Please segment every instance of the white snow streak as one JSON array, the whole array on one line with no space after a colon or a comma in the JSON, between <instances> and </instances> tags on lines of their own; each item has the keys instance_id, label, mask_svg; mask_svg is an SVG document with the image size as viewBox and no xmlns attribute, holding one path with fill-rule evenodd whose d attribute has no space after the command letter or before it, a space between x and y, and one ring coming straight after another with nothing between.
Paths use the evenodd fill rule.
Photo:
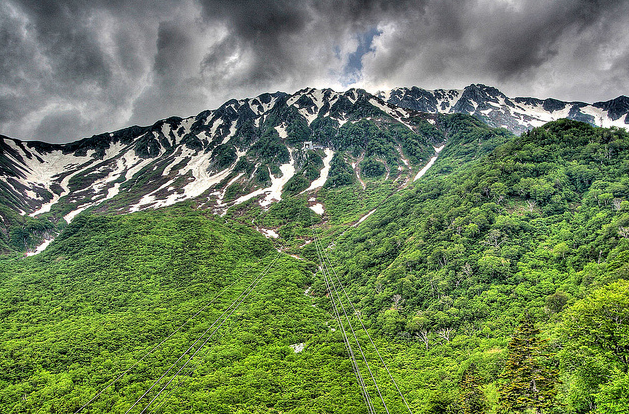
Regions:
<instances>
[{"instance_id":1,"label":"white snow streak","mask_svg":"<svg viewBox=\"0 0 629 414\"><path fill-rule=\"evenodd\" d=\"M27 251L26 256L32 256L40 253L43 252L54 239L45 239L39 246L38 245L34 251L28 252Z\"/></svg>"},{"instance_id":2,"label":"white snow streak","mask_svg":"<svg viewBox=\"0 0 629 414\"><path fill-rule=\"evenodd\" d=\"M353 227L357 227L359 225L371 215L377 210L375 209L373 209L364 216L360 218L358 222L353 225Z\"/></svg>"},{"instance_id":3,"label":"white snow streak","mask_svg":"<svg viewBox=\"0 0 629 414\"><path fill-rule=\"evenodd\" d=\"M324 213L324 208L322 204L321 203L317 203L317 204L310 206L309 208L317 214L319 215L323 215Z\"/></svg>"},{"instance_id":4,"label":"white snow streak","mask_svg":"<svg viewBox=\"0 0 629 414\"><path fill-rule=\"evenodd\" d=\"M422 168L418 173L414 179L414 181L415 181L420 178L425 174L438 158L438 155L441 151L444 148L445 144L440 147L434 147L435 151L436 151L436 155L431 158L427 165Z\"/></svg>"},{"instance_id":5,"label":"white snow streak","mask_svg":"<svg viewBox=\"0 0 629 414\"><path fill-rule=\"evenodd\" d=\"M312 190L323 186L327 180L329 174L330 168L330 163L334 155L334 151L330 149L326 148L324 151L326 155L323 160L324 166L322 169L318 178L314 180L308 188L301 193L307 192Z\"/></svg>"}]
</instances>

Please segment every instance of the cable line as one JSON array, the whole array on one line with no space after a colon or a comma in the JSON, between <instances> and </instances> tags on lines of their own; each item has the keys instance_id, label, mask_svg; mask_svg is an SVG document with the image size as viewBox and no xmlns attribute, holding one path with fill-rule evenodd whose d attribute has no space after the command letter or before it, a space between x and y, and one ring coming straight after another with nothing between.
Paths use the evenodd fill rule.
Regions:
<instances>
[{"instance_id":1,"label":"cable line","mask_svg":"<svg viewBox=\"0 0 629 414\"><path fill-rule=\"evenodd\" d=\"M333 290L331 293L332 295L336 294L339 303L358 348L361 355L364 363L374 384L379 397L384 407L387 414L390 414L387 406L376 380L370 367L364 352L361 346L357 335L351 323L351 321L344 306L340 295L332 278L330 276L331 285ZM327 265L323 258L323 265L327 270ZM318 249L323 250L320 245ZM330 274L328 269L328 275Z\"/></svg>"},{"instance_id":2,"label":"cable line","mask_svg":"<svg viewBox=\"0 0 629 414\"><path fill-rule=\"evenodd\" d=\"M147 352L131 366L103 388L87 402L73 413L78 414L113 385L121 379L141 362L182 329L187 324L212 304L227 290L234 286L240 279L238 278L228 286L222 289L219 293L215 295L213 299L204 306L197 312L180 325L176 330L171 333L164 339Z\"/></svg>"},{"instance_id":3,"label":"cable line","mask_svg":"<svg viewBox=\"0 0 629 414\"><path fill-rule=\"evenodd\" d=\"M413 414L408 403L392 375L389 369L381 355L371 336L358 315L358 312L354 306L337 273L331 262L330 258L326 250L316 244L317 239L316 232L312 229L313 236L315 240L315 247L317 247L317 253L321 252L324 257L324 263L327 259L326 267L327 269L332 268L332 271L340 288L341 289L358 320L362 328L366 334L371 344L375 350L381 363L387 372L388 375L401 398L406 408L410 414ZM389 412L383 399L378 386L373 375L371 376L375 384L386 411ZM336 288L336 284L332 279L332 284L336 294L339 296L339 302L342 304L340 296ZM346 313L345 315L351 328L351 323ZM372 374L368 364L366 365L371 375ZM358 342L358 347L362 350ZM358 341L355 335L356 340Z\"/></svg>"},{"instance_id":4,"label":"cable line","mask_svg":"<svg viewBox=\"0 0 629 414\"><path fill-rule=\"evenodd\" d=\"M166 372L161 375L141 397L140 396L124 414L127 414L168 374L199 341L222 319L225 314L229 313L219 325L199 347L188 360L167 383L149 403L142 411L143 414L146 410L163 391L190 361L209 340L214 334L249 295L262 278L266 275L272 266L279 257L280 253L278 254L262 273L253 280L250 284L228 308L211 324L187 350L183 352L179 358L170 366ZM230 310L234 305L236 305L234 309Z\"/></svg>"},{"instance_id":5,"label":"cable line","mask_svg":"<svg viewBox=\"0 0 629 414\"><path fill-rule=\"evenodd\" d=\"M315 232L311 229L313 236L315 247L321 266L320 266L330 297L338 324L341 329L345 344L349 354L351 362L365 401L368 411L375 414L375 409L371 401L368 390L363 378L350 342L335 301L333 289L330 284L331 278L329 280L325 273L327 272L321 249L321 247ZM355 335L353 335L358 344L361 355L360 345ZM351 323L347 317L349 325L351 329ZM363 353L363 359L366 363L366 360ZM339 305L343 305L339 300ZM340 297L338 293L336 297ZM368 364L367 367L369 369Z\"/></svg>"},{"instance_id":6,"label":"cable line","mask_svg":"<svg viewBox=\"0 0 629 414\"><path fill-rule=\"evenodd\" d=\"M363 329L367 335L379 358L381 362L388 374L391 380L403 401L406 407L410 414L413 414L404 396L398 386L386 364L383 359L377 347L373 341L368 331L364 325L359 317L357 318ZM347 299L355 314L357 314L357 310L356 310L343 285L336 271L332 265L327 252L324 251L325 258L326 258L343 292Z\"/></svg>"},{"instance_id":7,"label":"cable line","mask_svg":"<svg viewBox=\"0 0 629 414\"><path fill-rule=\"evenodd\" d=\"M159 405L149 412L152 413L157 412L170 398L176 389L183 383L183 379L180 377L177 383L173 388L171 388L164 398L159 404ZM200 362L190 368L184 375L191 376L201 364ZM217 339L216 344L225 336L226 331L224 331ZM207 347L205 352L205 354L202 358L206 356L208 351L209 351L210 347Z\"/></svg>"},{"instance_id":8,"label":"cable line","mask_svg":"<svg viewBox=\"0 0 629 414\"><path fill-rule=\"evenodd\" d=\"M176 385L170 389L164 398L159 404L159 405L149 412L152 413L157 412L170 398L178 386L179 387L183 383L183 379L180 376ZM191 376L198 368L202 364L199 362L190 367L188 371L182 375ZM223 333L218 336L216 344L222 338L223 338L229 329L228 327ZM209 347L205 349L205 354L200 359L204 358L207 354L210 348ZM254 292L254 296L255 294L258 292Z\"/></svg>"},{"instance_id":9,"label":"cable line","mask_svg":"<svg viewBox=\"0 0 629 414\"><path fill-rule=\"evenodd\" d=\"M369 393L361 373L354 353L338 311L336 304L328 278L326 275L326 271L321 265L320 269L322 273L329 293L335 316L343 337L343 340L349 355L353 370L357 379L358 384L361 389L361 395L362 395L369 412L375 414L375 409L372 404ZM321 263L322 257L315 238L315 247Z\"/></svg>"}]
</instances>

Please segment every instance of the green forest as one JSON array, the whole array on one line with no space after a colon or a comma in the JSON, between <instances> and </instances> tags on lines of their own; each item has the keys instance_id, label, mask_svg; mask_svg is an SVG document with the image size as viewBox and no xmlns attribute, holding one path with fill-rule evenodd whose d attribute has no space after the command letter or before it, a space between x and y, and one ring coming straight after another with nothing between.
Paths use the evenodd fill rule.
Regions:
<instances>
[{"instance_id":1,"label":"green forest","mask_svg":"<svg viewBox=\"0 0 629 414\"><path fill-rule=\"evenodd\" d=\"M605 129L574 121L557 120L518 136L488 128L469 116L440 117L447 134L446 146L427 175L403 188L380 179L389 149L371 153L361 164L369 179L364 189L340 155L332 159L330 182L316 194L327 212L321 217L308 208L308 195L298 194L307 184L294 179L282 200L266 210L251 202L234 207L221 217L202 209L193 200L165 208L122 215L84 213L73 219L43 253L27 258L4 245L0 265L0 411L10 413L385 413L629 413L629 133L618 128ZM321 166L320 157L309 156L302 176L312 180ZM276 229L279 239L266 239L251 224ZM348 125L345 139L354 137Z\"/></svg>"}]
</instances>

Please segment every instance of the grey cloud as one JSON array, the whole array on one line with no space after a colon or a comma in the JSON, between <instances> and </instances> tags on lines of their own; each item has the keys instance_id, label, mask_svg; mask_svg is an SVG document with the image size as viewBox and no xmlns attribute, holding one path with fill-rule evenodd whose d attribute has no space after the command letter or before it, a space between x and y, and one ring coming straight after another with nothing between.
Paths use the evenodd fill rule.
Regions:
<instances>
[{"instance_id":1,"label":"grey cloud","mask_svg":"<svg viewBox=\"0 0 629 414\"><path fill-rule=\"evenodd\" d=\"M204 17L209 20L227 22L234 32L244 38L254 41L265 39L275 43L280 35L298 32L303 29L308 20L308 12L303 3L289 0L266 1L250 0L233 0L228 2L219 0L200 0L203 10Z\"/></svg>"},{"instance_id":2,"label":"grey cloud","mask_svg":"<svg viewBox=\"0 0 629 414\"><path fill-rule=\"evenodd\" d=\"M200 111L205 101L199 70L199 61L200 57L195 54L195 40L192 36L193 32L190 28L193 23L185 22L164 21L159 24L156 43L157 49L152 68L152 82L133 103L133 114L130 120L132 123L147 124L154 123L157 119L175 115L182 116L190 115Z\"/></svg>"},{"instance_id":3,"label":"grey cloud","mask_svg":"<svg viewBox=\"0 0 629 414\"><path fill-rule=\"evenodd\" d=\"M0 6L0 133L28 139L69 140L137 123L149 124L169 115L192 115L228 100L280 89L289 92L308 86L341 87L349 81L348 66L360 70L351 74L359 87L375 88L380 86L461 87L476 81L495 86L507 93L589 101L609 99L628 92L629 2L618 0L499 1L495 0L349 0L341 2L330 0L182 0L5 0ZM379 31L361 62L348 62L362 33Z\"/></svg>"},{"instance_id":4,"label":"grey cloud","mask_svg":"<svg viewBox=\"0 0 629 414\"><path fill-rule=\"evenodd\" d=\"M620 30L625 27L629 16L628 3L621 1L569 1L485 2L435 1L425 7L426 13L416 20L401 20L396 23L394 35L384 36L374 58L370 58L364 72L373 80L389 79L399 84L418 84L422 79L433 87L462 87L467 82L486 82L510 92L534 94L544 89L550 94L570 90L566 86L575 81L572 71L582 76L589 76L594 83L601 76L608 80L607 74L595 71L593 66L585 63L600 58L600 49ZM575 96L574 91L557 97L561 99L573 99L590 100L581 90L581 96ZM618 94L625 93L629 82L614 83ZM555 76L556 85L548 85L549 76ZM596 40L590 39L596 32ZM593 87L587 94L594 92Z\"/></svg>"},{"instance_id":5,"label":"grey cloud","mask_svg":"<svg viewBox=\"0 0 629 414\"><path fill-rule=\"evenodd\" d=\"M82 127L84 120L78 110L69 110L50 113L44 117L35 130L36 135L48 137L48 142L57 143L65 142L67 136L73 136L76 134L74 130Z\"/></svg>"}]
</instances>

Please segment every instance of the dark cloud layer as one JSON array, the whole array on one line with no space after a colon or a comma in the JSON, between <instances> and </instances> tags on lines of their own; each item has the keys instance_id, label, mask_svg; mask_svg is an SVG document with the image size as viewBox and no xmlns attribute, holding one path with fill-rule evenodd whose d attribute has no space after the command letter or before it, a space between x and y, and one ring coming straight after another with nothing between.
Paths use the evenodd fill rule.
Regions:
<instances>
[{"instance_id":1,"label":"dark cloud layer","mask_svg":"<svg viewBox=\"0 0 629 414\"><path fill-rule=\"evenodd\" d=\"M306 86L342 88L353 86L375 89L415 85L426 88L460 88L477 81L495 86L509 95L551 96L566 100L598 101L629 93L629 2L622 0L359 0L338 1L326 0L156 0L6 0L0 3L0 133L21 138L63 142L133 124L147 124L171 115L188 116L219 105L225 100L279 90L290 92Z\"/></svg>"}]
</instances>

